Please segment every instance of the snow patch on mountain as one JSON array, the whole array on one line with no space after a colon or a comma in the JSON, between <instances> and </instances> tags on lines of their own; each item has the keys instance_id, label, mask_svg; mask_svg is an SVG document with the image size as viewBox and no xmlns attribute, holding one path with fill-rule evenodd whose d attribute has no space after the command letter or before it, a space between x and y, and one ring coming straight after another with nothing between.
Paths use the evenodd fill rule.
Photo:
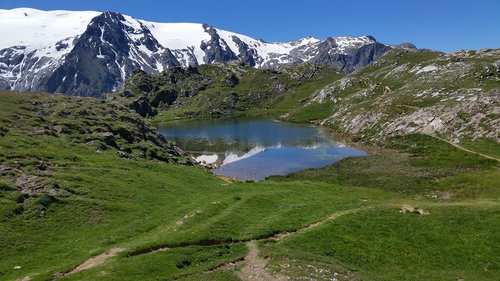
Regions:
<instances>
[{"instance_id":1,"label":"snow patch on mountain","mask_svg":"<svg viewBox=\"0 0 500 281\"><path fill-rule=\"evenodd\" d=\"M187 53L190 53L194 55L199 63L203 63L203 58L206 54L200 49L201 42L210 40L210 36L204 30L202 24L190 23L162 23L142 21L149 29L153 35L163 47L173 50L181 50ZM190 61L183 53L181 56L186 61Z\"/></svg>"},{"instance_id":2,"label":"snow patch on mountain","mask_svg":"<svg viewBox=\"0 0 500 281\"><path fill-rule=\"evenodd\" d=\"M101 12L89 11L74 12L66 11L44 11L28 8L19 8L10 10L0 10L0 34L3 34L0 38L0 49L16 46L28 46L47 47L67 38L73 38L84 32L91 19L99 15Z\"/></svg>"},{"instance_id":3,"label":"snow patch on mountain","mask_svg":"<svg viewBox=\"0 0 500 281\"><path fill-rule=\"evenodd\" d=\"M138 69L151 73L158 73L170 67L187 66L194 66L202 64L225 63L235 60L260 68L275 68L284 64L310 62L317 64L329 64L340 70L352 71L368 64L387 50L388 46L378 43L372 36L352 37L332 37L322 40L312 37L302 38L294 41L269 43L240 34L197 23L163 23L140 20L129 16L111 12L79 11L44 11L27 8L20 8L11 10L0 10L0 88L21 91L32 91L36 90L61 92L82 95L98 95L104 89L114 89L132 73ZM83 73L90 70L103 70L100 76ZM101 89L92 89L96 84L100 85ZM102 79L95 82L91 79Z\"/></svg>"}]
</instances>

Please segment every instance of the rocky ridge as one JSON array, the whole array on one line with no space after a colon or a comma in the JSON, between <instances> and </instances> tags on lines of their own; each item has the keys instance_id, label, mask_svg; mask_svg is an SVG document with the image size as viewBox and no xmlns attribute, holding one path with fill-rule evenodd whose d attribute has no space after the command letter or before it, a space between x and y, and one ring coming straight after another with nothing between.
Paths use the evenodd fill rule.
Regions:
<instances>
[{"instance_id":1,"label":"rocky ridge","mask_svg":"<svg viewBox=\"0 0 500 281\"><path fill-rule=\"evenodd\" d=\"M458 142L463 138L488 138L500 141L500 50L463 51L449 54L442 54L430 51L417 53L394 51L381 58L374 65L347 75L341 79L316 92L306 106L314 106L320 104L330 104L333 112L321 120L315 120L323 125L332 127L341 132L372 140L394 135L418 133L432 135L445 135L454 142Z\"/></svg>"},{"instance_id":2,"label":"rocky ridge","mask_svg":"<svg viewBox=\"0 0 500 281\"><path fill-rule=\"evenodd\" d=\"M343 74L330 66L319 66L308 64L283 66L277 69L256 69L242 63L206 65L184 68L179 67L167 69L159 75L149 74L143 71L136 71L116 93L106 95L106 99L118 101L130 107L144 117L153 117L159 114L178 111L179 118L219 117L231 114L244 113L247 109L260 108L269 109L270 113L279 98L285 99L295 91L300 90L304 83L310 83L326 81L332 77L339 77Z\"/></svg>"}]
</instances>

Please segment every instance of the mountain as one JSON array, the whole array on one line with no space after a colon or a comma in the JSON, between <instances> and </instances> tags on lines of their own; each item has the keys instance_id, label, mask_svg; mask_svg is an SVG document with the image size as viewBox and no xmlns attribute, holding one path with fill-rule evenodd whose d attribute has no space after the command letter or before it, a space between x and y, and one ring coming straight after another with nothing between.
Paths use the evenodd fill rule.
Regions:
<instances>
[{"instance_id":1,"label":"mountain","mask_svg":"<svg viewBox=\"0 0 500 281\"><path fill-rule=\"evenodd\" d=\"M140 69L148 73L159 73L171 67L182 67L238 61L257 68L276 68L286 64L297 64L307 62L318 64L328 64L339 70L350 72L367 65L386 52L394 48L414 49L413 44L404 44L397 46L384 45L371 36L353 37L332 37L322 40L310 37L290 42L281 42L269 43L243 35L219 29L206 24L184 23L158 23L141 20L115 12L71 11L43 11L26 8L8 10L0 10L0 33L4 35L0 40L0 89L7 89L15 91L43 91L84 96L99 96L103 93L113 91L131 75L135 70Z\"/></svg>"},{"instance_id":2,"label":"mountain","mask_svg":"<svg viewBox=\"0 0 500 281\"><path fill-rule=\"evenodd\" d=\"M500 140L500 104L498 98L500 94L500 49L488 49L477 51L463 51L447 54L426 50L412 51L396 49L388 52L370 65L350 73L338 71L327 65L302 64L284 66L278 69L257 69L232 63L224 65L205 65L187 69L171 68L159 75L136 72L117 93L110 94L111 98L121 101L144 116L154 117L158 121L168 121L175 118L192 118L225 116L243 114L260 114L295 122L311 122L333 128L338 132L371 142L381 141L387 137L415 133L433 135L437 134L457 143L465 139L485 139Z\"/></svg>"}]
</instances>

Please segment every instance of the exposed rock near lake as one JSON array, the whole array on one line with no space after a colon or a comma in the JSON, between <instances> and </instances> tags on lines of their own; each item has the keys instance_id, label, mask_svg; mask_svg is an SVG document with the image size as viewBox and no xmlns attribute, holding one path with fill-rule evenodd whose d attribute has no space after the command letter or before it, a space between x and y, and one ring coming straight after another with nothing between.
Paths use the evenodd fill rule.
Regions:
<instances>
[{"instance_id":1,"label":"exposed rock near lake","mask_svg":"<svg viewBox=\"0 0 500 281\"><path fill-rule=\"evenodd\" d=\"M500 69L497 63L500 54L498 50L466 51L444 55L430 52L393 52L383 57L374 65L350 74L315 93L308 105L323 104L330 104L334 112L319 123L333 127L337 130L357 137L374 140L396 135L419 133L432 135L441 134L456 142L463 138L490 138L500 141Z\"/></svg>"}]
</instances>

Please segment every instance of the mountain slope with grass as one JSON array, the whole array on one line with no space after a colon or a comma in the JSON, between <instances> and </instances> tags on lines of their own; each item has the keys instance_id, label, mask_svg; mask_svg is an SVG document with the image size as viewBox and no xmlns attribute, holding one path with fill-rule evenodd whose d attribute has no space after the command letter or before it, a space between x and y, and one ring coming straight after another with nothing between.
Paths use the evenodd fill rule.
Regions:
<instances>
[{"instance_id":1,"label":"mountain slope with grass","mask_svg":"<svg viewBox=\"0 0 500 281\"><path fill-rule=\"evenodd\" d=\"M325 86L345 75L331 67L307 64L301 65L289 65L276 70L264 70L252 68L238 63L206 65L187 68L173 68L165 71L158 75L153 75L140 71L136 72L123 86L117 93L109 94L106 98L128 105L144 117L155 117L154 121L166 121L174 119L185 118L219 117L242 114L250 114L275 116L277 112L286 113L292 103L302 104L314 90Z\"/></svg>"},{"instance_id":2,"label":"mountain slope with grass","mask_svg":"<svg viewBox=\"0 0 500 281\"><path fill-rule=\"evenodd\" d=\"M132 92L130 97L95 99L67 97L61 95L0 93L0 248L0 280L177 280L252 280L254 275L275 278L338 280L495 280L500 273L499 244L497 232L500 217L498 161L460 149L438 138L414 134L385 138L384 148L372 147L369 157L346 159L330 166L255 183L241 183L217 178L204 168L190 165L189 157L162 138L150 124L129 106L141 94ZM308 89L318 89L328 85L327 79L338 80L337 73L323 80L297 82L290 96L278 95L270 100L280 114L307 103ZM497 156L499 145L471 140L467 143L470 150ZM248 88L259 87L255 81L276 81L254 73L256 79L248 83ZM219 79L210 80L215 86L229 73L218 69ZM261 115L265 110L256 106L248 111ZM167 118L166 111L160 110L156 118ZM179 87L190 86L188 80L181 80ZM277 72L278 80L291 75ZM184 104L171 110L182 112ZM310 73L311 66L304 66L304 73ZM196 96L204 97L201 90Z\"/></svg>"},{"instance_id":3,"label":"mountain slope with grass","mask_svg":"<svg viewBox=\"0 0 500 281\"><path fill-rule=\"evenodd\" d=\"M187 118L232 116L240 114L263 115L294 122L311 122L332 128L336 131L364 141L372 142L383 141L384 137L417 133L437 136L456 143L479 139L492 144L499 141L500 115L500 50L463 51L449 54L427 51L412 51L395 49L389 52L371 65L352 73L338 72L332 67L312 65L285 66L272 70L259 70L236 64L203 66L187 69L173 68L159 75L152 75L142 72L136 73L113 98L124 100L143 115L153 117L156 122Z\"/></svg>"}]
</instances>

